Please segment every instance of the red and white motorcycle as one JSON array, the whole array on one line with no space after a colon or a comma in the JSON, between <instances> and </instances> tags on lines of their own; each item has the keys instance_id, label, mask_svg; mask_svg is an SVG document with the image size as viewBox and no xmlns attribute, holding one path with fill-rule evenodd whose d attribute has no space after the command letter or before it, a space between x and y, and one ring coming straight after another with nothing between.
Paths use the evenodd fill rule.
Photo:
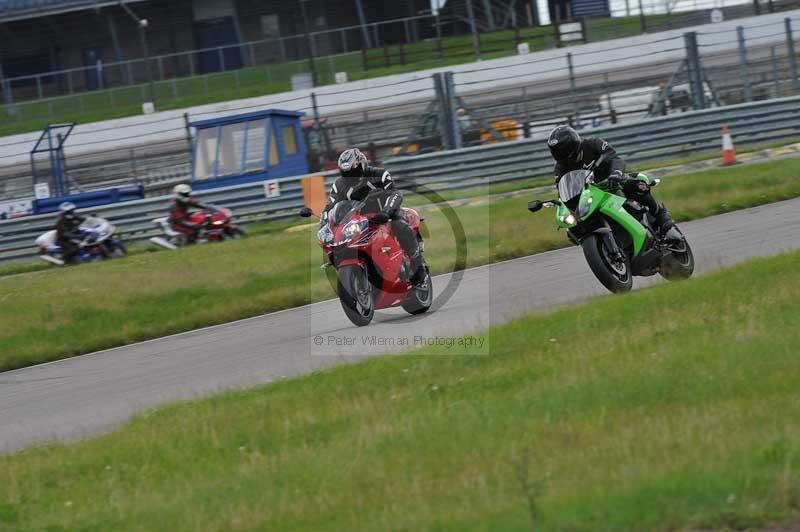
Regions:
<instances>
[{"instance_id":1,"label":"red and white motorcycle","mask_svg":"<svg viewBox=\"0 0 800 532\"><path fill-rule=\"evenodd\" d=\"M238 226L231 211L226 208L220 208L212 206L210 210L202 210L194 212L188 215L187 222L201 227L196 243L212 242L241 237L245 234ZM187 234L174 230L167 216L152 220L154 224L161 228L163 235L150 238L150 242L168 249L175 249L186 245L189 241Z\"/></svg>"},{"instance_id":2,"label":"red and white motorcycle","mask_svg":"<svg viewBox=\"0 0 800 532\"><path fill-rule=\"evenodd\" d=\"M364 326L370 323L377 309L399 306L411 314L422 314L430 308L433 300L433 288L430 273L426 264L423 281L415 285L411 283L411 262L392 233L390 224L377 224L373 221L374 215L361 213L366 203L348 200L337 203L328 213L317 234L318 240L330 263L337 271L337 293L344 311L351 322L358 326ZM414 209L405 208L406 217L409 225L417 237L422 251L423 244L419 229L421 218ZM300 216L309 217L314 214L310 208L302 208Z\"/></svg>"}]
</instances>

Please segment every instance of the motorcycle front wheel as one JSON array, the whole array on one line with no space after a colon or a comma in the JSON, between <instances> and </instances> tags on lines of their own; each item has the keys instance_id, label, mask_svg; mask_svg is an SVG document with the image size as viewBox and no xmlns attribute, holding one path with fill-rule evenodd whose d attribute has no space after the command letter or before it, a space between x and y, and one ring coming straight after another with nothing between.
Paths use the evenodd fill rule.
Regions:
<instances>
[{"instance_id":1,"label":"motorcycle front wheel","mask_svg":"<svg viewBox=\"0 0 800 532\"><path fill-rule=\"evenodd\" d=\"M122 243L113 243L105 242L100 246L100 250L103 259L119 258L123 257L127 255L127 250Z\"/></svg>"},{"instance_id":2,"label":"motorcycle front wheel","mask_svg":"<svg viewBox=\"0 0 800 532\"><path fill-rule=\"evenodd\" d=\"M228 237L232 239L237 239L242 238L246 235L245 234L243 230L237 227L236 228L230 229L226 229L226 233Z\"/></svg>"},{"instance_id":3,"label":"motorcycle front wheel","mask_svg":"<svg viewBox=\"0 0 800 532\"><path fill-rule=\"evenodd\" d=\"M585 238L581 243L584 255L591 270L604 287L614 293L626 292L631 290L633 282L633 277L631 272L630 261L627 257L621 262L612 260L610 251L606 247L602 237L592 234Z\"/></svg>"},{"instance_id":4,"label":"motorcycle front wheel","mask_svg":"<svg viewBox=\"0 0 800 532\"><path fill-rule=\"evenodd\" d=\"M127 249L123 243L118 242L114 248L111 253L111 257L119 258L124 257L128 254Z\"/></svg>"},{"instance_id":5,"label":"motorcycle front wheel","mask_svg":"<svg viewBox=\"0 0 800 532\"><path fill-rule=\"evenodd\" d=\"M369 280L366 270L357 265L349 265L340 268L337 272L337 291L343 310L350 321L357 326L366 326L373 320L375 309L375 292Z\"/></svg>"}]
</instances>

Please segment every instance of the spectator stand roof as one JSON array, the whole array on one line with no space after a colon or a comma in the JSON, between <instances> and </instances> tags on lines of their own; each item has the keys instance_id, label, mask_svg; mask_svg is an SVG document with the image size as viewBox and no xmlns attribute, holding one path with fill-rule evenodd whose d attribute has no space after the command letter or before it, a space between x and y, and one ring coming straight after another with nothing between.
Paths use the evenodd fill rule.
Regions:
<instances>
[{"instance_id":1,"label":"spectator stand roof","mask_svg":"<svg viewBox=\"0 0 800 532\"><path fill-rule=\"evenodd\" d=\"M15 20L27 19L58 14L73 11L102 8L101 7L142 2L147 0L119 0L115 1L103 0L0 0L0 22L9 22Z\"/></svg>"}]
</instances>

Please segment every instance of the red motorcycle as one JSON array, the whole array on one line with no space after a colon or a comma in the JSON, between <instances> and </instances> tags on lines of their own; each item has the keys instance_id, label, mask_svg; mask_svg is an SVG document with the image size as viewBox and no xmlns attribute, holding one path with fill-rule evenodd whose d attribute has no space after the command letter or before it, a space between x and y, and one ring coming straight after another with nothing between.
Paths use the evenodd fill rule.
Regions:
<instances>
[{"instance_id":1,"label":"red motorcycle","mask_svg":"<svg viewBox=\"0 0 800 532\"><path fill-rule=\"evenodd\" d=\"M422 314L430 308L433 298L433 289L430 273L426 265L423 281L415 286L410 281L412 274L410 260L392 234L390 224L376 224L373 220L374 214L362 214L366 202L343 201L334 205L321 225L317 235L319 243L330 263L337 270L337 293L344 311L351 322L357 326L364 326L370 323L377 309L399 306L411 314ZM421 249L423 244L419 229L421 219L415 210L406 207L405 211L409 225L416 235ZM309 217L314 214L308 207L300 210L300 216Z\"/></svg>"},{"instance_id":2,"label":"red motorcycle","mask_svg":"<svg viewBox=\"0 0 800 532\"><path fill-rule=\"evenodd\" d=\"M188 222L202 227L198 235L196 243L219 241L243 236L243 232L236 223L233 214L229 209L211 206L210 210L201 210L190 213L187 217ZM168 217L153 219L154 224L161 228L163 236L149 238L151 242L168 249L175 249L188 243L187 235L175 230L172 226Z\"/></svg>"}]
</instances>

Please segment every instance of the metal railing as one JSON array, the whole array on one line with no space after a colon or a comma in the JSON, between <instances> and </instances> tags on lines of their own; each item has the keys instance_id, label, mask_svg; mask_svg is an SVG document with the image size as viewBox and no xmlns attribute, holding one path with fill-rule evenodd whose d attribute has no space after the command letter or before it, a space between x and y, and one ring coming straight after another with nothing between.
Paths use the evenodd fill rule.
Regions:
<instances>
[{"instance_id":1,"label":"metal railing","mask_svg":"<svg viewBox=\"0 0 800 532\"><path fill-rule=\"evenodd\" d=\"M631 163L628 168L636 168L650 161L667 159L720 148L721 126L728 125L735 141L738 145L771 142L800 136L800 97L791 97L648 119L630 124L599 128L591 132L608 140ZM388 160L385 165L394 175L400 187L412 192L423 186L426 190L439 191L469 188L484 185L541 178L545 184L552 175L552 160L542 140L527 139L517 141ZM303 203L300 176L278 180L281 192L278 198L266 198L262 182L197 193L203 202L214 203L230 207L243 223L292 217ZM151 221L165 215L168 203L167 196L95 208L91 211L117 225L126 241L142 240L161 233ZM33 239L53 226L53 215L41 215L0 222L0 261L22 260L35 255ZM325 179L329 185L334 174L328 173Z\"/></svg>"}]
</instances>

